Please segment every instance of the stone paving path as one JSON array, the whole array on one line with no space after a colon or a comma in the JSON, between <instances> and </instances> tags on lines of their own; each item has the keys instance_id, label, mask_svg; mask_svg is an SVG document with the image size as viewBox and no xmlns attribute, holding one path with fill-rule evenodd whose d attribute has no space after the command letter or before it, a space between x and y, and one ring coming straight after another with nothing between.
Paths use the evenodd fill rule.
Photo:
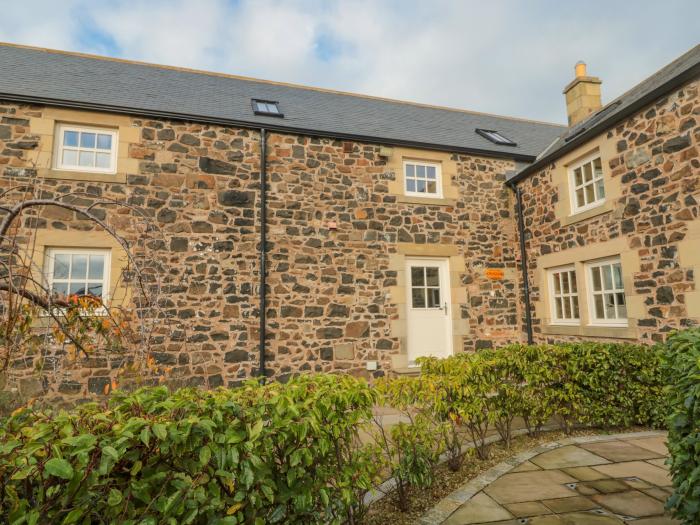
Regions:
<instances>
[{"instance_id":1,"label":"stone paving path","mask_svg":"<svg viewBox=\"0 0 700 525\"><path fill-rule=\"evenodd\" d=\"M664 515L664 503L671 492L671 481L664 461L667 456L666 435L657 431L613 436L598 436L573 438L550 444L519 455L508 462L500 464L447 497L420 521L424 524L463 525L606 525L620 524L641 525L668 525L680 523Z\"/></svg>"}]
</instances>

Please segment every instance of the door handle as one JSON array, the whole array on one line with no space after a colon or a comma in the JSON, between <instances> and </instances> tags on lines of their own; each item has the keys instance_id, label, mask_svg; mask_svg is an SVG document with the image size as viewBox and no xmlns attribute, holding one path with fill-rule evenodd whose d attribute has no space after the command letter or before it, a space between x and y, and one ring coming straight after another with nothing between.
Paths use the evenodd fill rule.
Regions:
<instances>
[{"instance_id":1,"label":"door handle","mask_svg":"<svg viewBox=\"0 0 700 525\"><path fill-rule=\"evenodd\" d=\"M448 306L446 302L444 302L444 306L443 308L446 315L447 313Z\"/></svg>"}]
</instances>

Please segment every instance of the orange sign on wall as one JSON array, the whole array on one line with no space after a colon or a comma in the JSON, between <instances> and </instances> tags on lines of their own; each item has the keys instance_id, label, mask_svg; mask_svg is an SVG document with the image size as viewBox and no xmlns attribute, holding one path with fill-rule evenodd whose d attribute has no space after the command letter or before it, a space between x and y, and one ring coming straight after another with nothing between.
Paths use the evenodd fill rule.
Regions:
<instances>
[{"instance_id":1,"label":"orange sign on wall","mask_svg":"<svg viewBox=\"0 0 700 525\"><path fill-rule=\"evenodd\" d=\"M485 275L488 279L495 280L499 280L503 279L504 275L504 271L501 269L493 268L489 268L485 270Z\"/></svg>"}]
</instances>

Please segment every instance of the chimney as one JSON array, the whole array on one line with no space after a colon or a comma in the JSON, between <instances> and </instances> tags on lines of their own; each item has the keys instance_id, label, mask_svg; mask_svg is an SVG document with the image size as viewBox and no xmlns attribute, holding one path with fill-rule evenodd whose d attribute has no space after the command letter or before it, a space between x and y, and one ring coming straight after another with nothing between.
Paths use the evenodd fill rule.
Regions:
<instances>
[{"instance_id":1,"label":"chimney","mask_svg":"<svg viewBox=\"0 0 700 525\"><path fill-rule=\"evenodd\" d=\"M569 126L573 126L601 108L601 92L600 85L602 82L599 78L587 76L585 62L579 61L575 66L575 79L564 88Z\"/></svg>"}]
</instances>

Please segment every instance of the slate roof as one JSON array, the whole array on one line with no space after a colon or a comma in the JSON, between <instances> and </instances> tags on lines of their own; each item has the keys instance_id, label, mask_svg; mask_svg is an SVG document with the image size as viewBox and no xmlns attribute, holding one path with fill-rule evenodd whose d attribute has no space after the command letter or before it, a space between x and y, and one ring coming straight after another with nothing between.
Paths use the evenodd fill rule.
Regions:
<instances>
[{"instance_id":1,"label":"slate roof","mask_svg":"<svg viewBox=\"0 0 700 525\"><path fill-rule=\"evenodd\" d=\"M530 161L565 130L564 126L337 92L212 73L200 72L0 43L0 99L23 101L189 120L303 133L347 139L489 155ZM251 98L279 101L283 119L252 114ZM476 133L475 128L494 130L517 143L517 147L497 145Z\"/></svg>"},{"instance_id":2,"label":"slate roof","mask_svg":"<svg viewBox=\"0 0 700 525\"><path fill-rule=\"evenodd\" d=\"M565 133L546 148L539 154L537 160L510 178L508 182L516 182L539 170L561 156L610 128L620 121L650 104L670 91L679 87L693 79L700 78L700 44L699 44L620 96L604 106L599 111L568 129Z\"/></svg>"}]
</instances>

